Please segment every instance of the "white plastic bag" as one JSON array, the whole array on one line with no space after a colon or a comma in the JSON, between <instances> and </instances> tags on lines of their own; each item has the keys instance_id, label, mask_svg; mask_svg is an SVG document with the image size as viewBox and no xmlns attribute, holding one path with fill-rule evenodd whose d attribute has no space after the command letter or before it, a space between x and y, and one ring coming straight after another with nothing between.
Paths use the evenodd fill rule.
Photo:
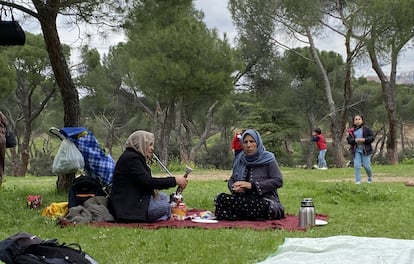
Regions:
<instances>
[{"instance_id":1,"label":"white plastic bag","mask_svg":"<svg viewBox=\"0 0 414 264\"><path fill-rule=\"evenodd\" d=\"M68 139L64 139L61 144L57 153L54 159L52 170L53 173L60 174L76 173L79 170L83 170L85 164L84 159L81 153L73 142Z\"/></svg>"}]
</instances>

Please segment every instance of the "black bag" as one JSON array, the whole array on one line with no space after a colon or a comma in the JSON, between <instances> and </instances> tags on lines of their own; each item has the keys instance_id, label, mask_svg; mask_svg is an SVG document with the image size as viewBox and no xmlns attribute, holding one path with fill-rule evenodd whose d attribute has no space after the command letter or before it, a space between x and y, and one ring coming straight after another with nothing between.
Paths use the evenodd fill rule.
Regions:
<instances>
[{"instance_id":1,"label":"black bag","mask_svg":"<svg viewBox=\"0 0 414 264\"><path fill-rule=\"evenodd\" d=\"M107 193L105 192L104 187L100 182L98 178L88 175L82 175L76 178L75 178L69 190L68 194L68 198L69 208L80 205L83 205L84 202L90 198L97 196L107 196Z\"/></svg>"},{"instance_id":2,"label":"black bag","mask_svg":"<svg viewBox=\"0 0 414 264\"><path fill-rule=\"evenodd\" d=\"M17 141L15 135L10 131L6 131L5 137L6 139L6 148L11 148L16 147L17 143Z\"/></svg>"},{"instance_id":3,"label":"black bag","mask_svg":"<svg viewBox=\"0 0 414 264\"><path fill-rule=\"evenodd\" d=\"M72 244L66 245L65 243L61 244L55 239L42 240L36 236L26 233L18 233L0 242L0 260L7 264L84 264L98 264L98 262L81 250L81 247L77 244Z\"/></svg>"},{"instance_id":4,"label":"black bag","mask_svg":"<svg viewBox=\"0 0 414 264\"><path fill-rule=\"evenodd\" d=\"M13 21L1 21L0 19L0 46L5 45L24 45L25 43L26 38L25 33L17 21L11 20Z\"/></svg>"},{"instance_id":5,"label":"black bag","mask_svg":"<svg viewBox=\"0 0 414 264\"><path fill-rule=\"evenodd\" d=\"M0 260L7 264L11 264L15 263L14 260L15 256L21 254L24 250L24 249L33 244L39 244L41 241L41 239L31 234L22 232L11 236L1 241L0 242Z\"/></svg>"},{"instance_id":6,"label":"black bag","mask_svg":"<svg viewBox=\"0 0 414 264\"><path fill-rule=\"evenodd\" d=\"M46 263L51 264L97 264L99 263L86 253L82 251L81 247L77 244L71 244L67 245L64 243L60 245L56 239L52 239L48 240L45 240L38 244L31 245L24 250L22 254L15 256L15 264L42 264Z\"/></svg>"}]
</instances>

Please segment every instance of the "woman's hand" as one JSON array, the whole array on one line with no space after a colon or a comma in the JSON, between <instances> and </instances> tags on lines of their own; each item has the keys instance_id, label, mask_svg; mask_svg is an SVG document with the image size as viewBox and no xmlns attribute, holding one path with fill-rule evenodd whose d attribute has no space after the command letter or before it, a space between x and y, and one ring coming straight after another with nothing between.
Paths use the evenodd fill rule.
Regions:
<instances>
[{"instance_id":1,"label":"woman's hand","mask_svg":"<svg viewBox=\"0 0 414 264\"><path fill-rule=\"evenodd\" d=\"M365 142L365 138L358 138L354 140L358 143L364 143Z\"/></svg>"},{"instance_id":2,"label":"woman's hand","mask_svg":"<svg viewBox=\"0 0 414 264\"><path fill-rule=\"evenodd\" d=\"M238 181L233 184L232 188L234 192L239 193L245 192L245 190L250 189L252 188L252 184L250 182L244 181Z\"/></svg>"},{"instance_id":3,"label":"woman's hand","mask_svg":"<svg viewBox=\"0 0 414 264\"><path fill-rule=\"evenodd\" d=\"M180 188L185 189L186 186L188 182L187 178L181 177L175 177L176 183Z\"/></svg>"}]
</instances>

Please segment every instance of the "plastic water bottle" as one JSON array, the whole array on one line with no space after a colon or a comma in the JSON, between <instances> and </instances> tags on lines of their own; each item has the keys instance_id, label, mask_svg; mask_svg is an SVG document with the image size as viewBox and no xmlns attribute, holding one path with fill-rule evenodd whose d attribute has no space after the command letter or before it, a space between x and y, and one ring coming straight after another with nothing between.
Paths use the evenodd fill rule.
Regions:
<instances>
[{"instance_id":1,"label":"plastic water bottle","mask_svg":"<svg viewBox=\"0 0 414 264\"><path fill-rule=\"evenodd\" d=\"M312 198L303 198L301 202L301 206L299 212L299 226L302 227L314 226L315 224L315 210Z\"/></svg>"}]
</instances>

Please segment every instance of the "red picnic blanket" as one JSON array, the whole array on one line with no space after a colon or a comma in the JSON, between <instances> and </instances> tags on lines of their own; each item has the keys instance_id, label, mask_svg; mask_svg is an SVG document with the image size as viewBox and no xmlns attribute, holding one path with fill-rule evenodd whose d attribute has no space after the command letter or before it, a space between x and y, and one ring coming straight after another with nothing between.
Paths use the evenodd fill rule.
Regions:
<instances>
[{"instance_id":1,"label":"red picnic blanket","mask_svg":"<svg viewBox=\"0 0 414 264\"><path fill-rule=\"evenodd\" d=\"M126 227L137 228L156 229L164 227L165 228L199 228L208 229L231 228L249 228L257 230L279 229L283 229L291 231L297 230L302 231L306 231L306 228L300 227L298 216L289 214L287 214L282 220L272 220L250 221L243 220L235 221L227 221L221 220L215 223L206 223L194 222L189 218L185 220L176 220L172 219L150 223L125 223L103 222L94 222L89 224L90 226L105 227ZM191 209L187 211L187 216L191 216L198 215L206 210ZM316 214L316 219L327 221L328 217L327 215ZM73 223L65 221L61 219L59 223L62 226L67 226L74 225Z\"/></svg>"}]
</instances>

